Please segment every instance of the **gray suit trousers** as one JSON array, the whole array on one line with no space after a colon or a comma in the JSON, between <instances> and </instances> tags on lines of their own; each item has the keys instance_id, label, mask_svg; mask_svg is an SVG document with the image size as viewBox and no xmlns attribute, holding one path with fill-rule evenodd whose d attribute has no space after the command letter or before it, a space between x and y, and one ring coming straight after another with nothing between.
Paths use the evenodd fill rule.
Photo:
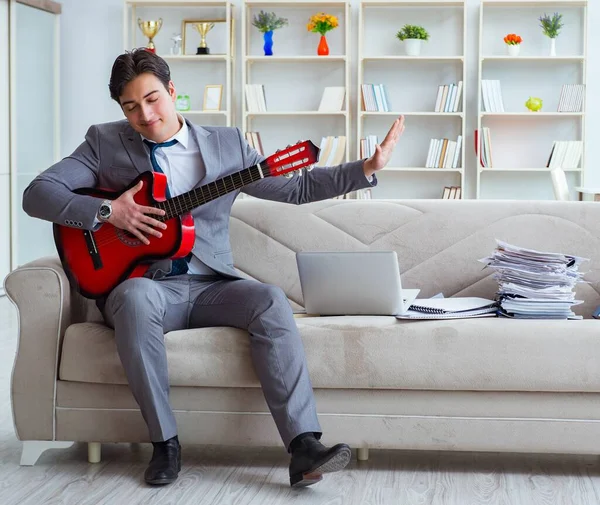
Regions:
<instances>
[{"instance_id":1,"label":"gray suit trousers","mask_svg":"<svg viewBox=\"0 0 600 505\"><path fill-rule=\"evenodd\" d=\"M108 297L104 309L104 316L107 323L114 328L117 347L131 389L148 427L151 441L156 442L166 440L177 434L177 426L169 401L169 386L164 334L178 329L220 326L228 326L247 330L249 334L252 360L267 403L286 448L296 435L305 432L321 433L303 347L289 302L281 288L255 281L186 274L157 280L145 278L128 279L115 288Z\"/></svg>"}]
</instances>

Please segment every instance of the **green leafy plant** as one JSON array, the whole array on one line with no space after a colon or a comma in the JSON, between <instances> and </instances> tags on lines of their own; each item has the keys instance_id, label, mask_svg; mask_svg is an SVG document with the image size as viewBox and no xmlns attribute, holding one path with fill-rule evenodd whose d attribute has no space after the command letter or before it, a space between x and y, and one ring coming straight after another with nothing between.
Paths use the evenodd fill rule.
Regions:
<instances>
[{"instance_id":1,"label":"green leafy plant","mask_svg":"<svg viewBox=\"0 0 600 505\"><path fill-rule=\"evenodd\" d=\"M413 25L406 24L395 36L401 41L408 39L412 39L429 40L429 35L423 26Z\"/></svg>"},{"instance_id":2,"label":"green leafy plant","mask_svg":"<svg viewBox=\"0 0 600 505\"><path fill-rule=\"evenodd\" d=\"M267 13L261 10L259 14L254 16L253 23L252 21L253 26L257 27L260 31L264 33L275 30L284 26L288 24L288 19L279 17L273 12Z\"/></svg>"},{"instance_id":3,"label":"green leafy plant","mask_svg":"<svg viewBox=\"0 0 600 505\"><path fill-rule=\"evenodd\" d=\"M545 14L539 18L540 24L543 30L544 35L552 39L556 38L559 34L561 29L564 25L562 21L562 14L554 13L552 17Z\"/></svg>"}]
</instances>

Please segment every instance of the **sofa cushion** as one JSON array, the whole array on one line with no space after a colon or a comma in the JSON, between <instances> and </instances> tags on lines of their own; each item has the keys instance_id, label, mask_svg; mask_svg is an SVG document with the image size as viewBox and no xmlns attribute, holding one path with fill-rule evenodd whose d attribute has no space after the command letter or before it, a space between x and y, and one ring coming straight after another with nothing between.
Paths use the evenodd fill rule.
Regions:
<instances>
[{"instance_id":1,"label":"sofa cushion","mask_svg":"<svg viewBox=\"0 0 600 505\"><path fill-rule=\"evenodd\" d=\"M310 375L314 388L380 388L450 390L600 392L600 321L515 320L500 318L418 321L398 321L392 317L311 317L296 319L305 347ZM173 386L260 387L251 363L248 332L226 327L174 331L165 335L170 381ZM117 352L112 329L97 323L72 324L66 331L60 365L60 379L68 381L119 384L127 383Z\"/></svg>"}]
</instances>

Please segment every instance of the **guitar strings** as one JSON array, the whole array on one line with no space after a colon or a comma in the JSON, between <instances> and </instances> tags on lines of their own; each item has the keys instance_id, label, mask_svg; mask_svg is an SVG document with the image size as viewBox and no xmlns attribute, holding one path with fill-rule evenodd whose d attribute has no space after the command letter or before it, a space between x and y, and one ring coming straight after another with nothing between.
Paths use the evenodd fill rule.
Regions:
<instances>
[{"instance_id":1,"label":"guitar strings","mask_svg":"<svg viewBox=\"0 0 600 505\"><path fill-rule=\"evenodd\" d=\"M228 182L224 182L225 188L224 193L216 184L219 181L215 181L204 186L162 202L157 202L153 207L161 208L167 212L167 216L157 216L157 220L164 222L186 212L180 204L181 210L177 210L177 203L175 200L181 201L185 204L188 203L195 207L202 205L231 192L237 189L232 179L233 186L230 190L227 186ZM109 228L108 237L98 237L96 244L98 247L107 245L120 240L114 228ZM250 173L240 177L244 186L255 181ZM211 184L215 184L213 191L207 188L209 195L208 199L204 194L202 188ZM127 230L121 230L124 232L130 234L133 239L140 241L137 237ZM100 234L101 229L93 233ZM217 196L212 196L216 190ZM149 238L158 238L151 235ZM147 245L140 242L139 245ZM169 217L169 213L174 214ZM202 195L200 197L198 191ZM185 201L189 198L189 202ZM106 231L103 235L107 235Z\"/></svg>"}]
</instances>

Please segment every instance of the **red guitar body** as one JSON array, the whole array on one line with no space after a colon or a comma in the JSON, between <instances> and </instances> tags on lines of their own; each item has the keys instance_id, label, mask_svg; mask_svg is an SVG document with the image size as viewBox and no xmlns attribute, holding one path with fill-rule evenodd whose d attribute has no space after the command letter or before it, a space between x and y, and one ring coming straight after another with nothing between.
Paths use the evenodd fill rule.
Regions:
<instances>
[{"instance_id":1,"label":"red guitar body","mask_svg":"<svg viewBox=\"0 0 600 505\"><path fill-rule=\"evenodd\" d=\"M92 232L71 227L54 225L54 238L60 258L66 273L74 287L86 298L99 298L106 295L118 284L127 278L143 276L151 263L160 259L185 257L192 251L195 238L194 223L191 214L187 213L180 216L176 216L166 221L167 227L162 233L162 237L147 236L150 242L147 246L133 235L108 223L104 223L98 231ZM139 205L152 206L166 199L167 178L164 174L153 172L144 172L121 192L114 192L88 188L76 190L75 193L93 196L104 199L114 200L141 180L145 181L143 187L133 198Z\"/></svg>"}]
</instances>

